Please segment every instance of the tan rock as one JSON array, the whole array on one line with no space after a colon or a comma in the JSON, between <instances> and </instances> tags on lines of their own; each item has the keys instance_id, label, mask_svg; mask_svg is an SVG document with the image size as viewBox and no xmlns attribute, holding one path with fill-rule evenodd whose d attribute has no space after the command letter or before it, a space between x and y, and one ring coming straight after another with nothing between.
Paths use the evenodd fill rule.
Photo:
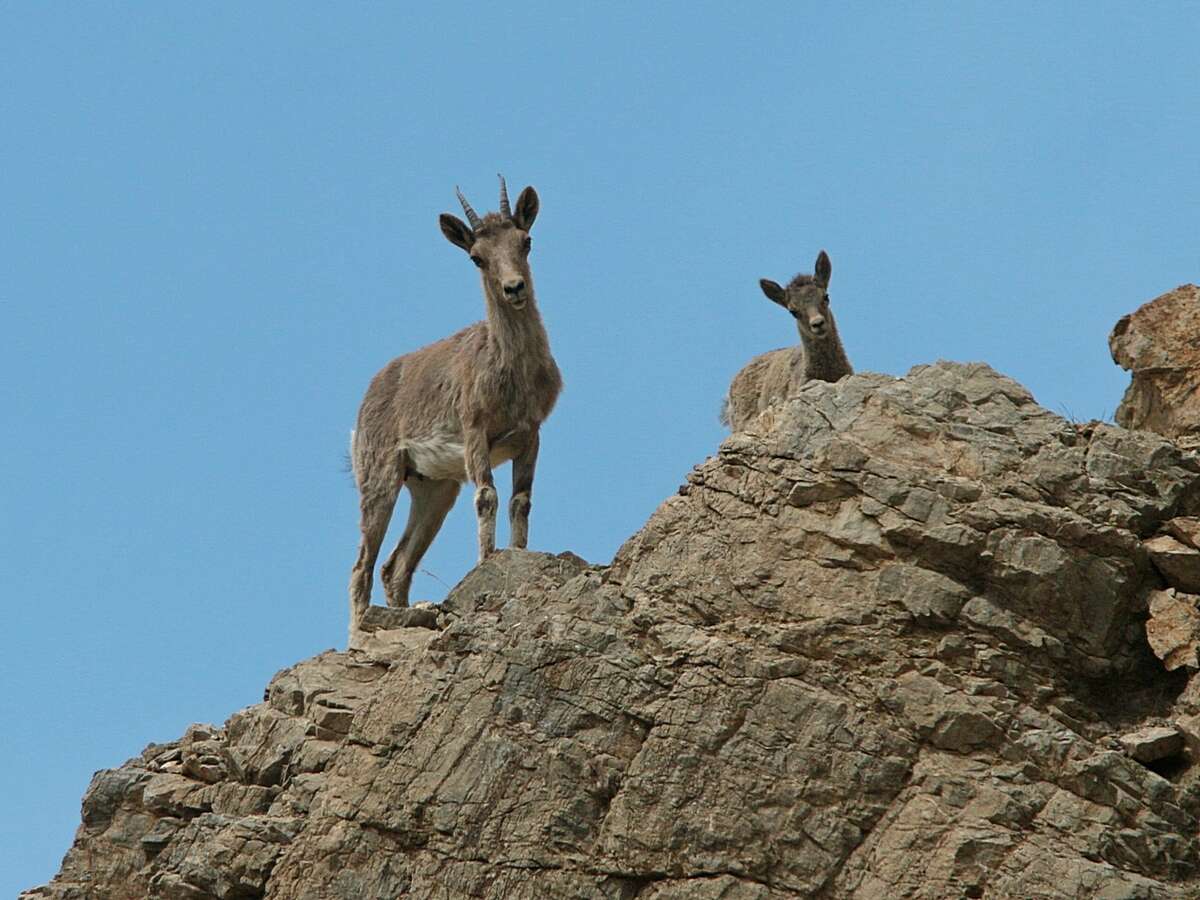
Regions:
<instances>
[{"instance_id":1,"label":"tan rock","mask_svg":"<svg viewBox=\"0 0 1200 900\"><path fill-rule=\"evenodd\" d=\"M1115 363L1132 372L1132 382L1116 412L1116 421L1126 427L1153 431L1177 439L1191 446L1200 445L1200 287L1188 283L1149 302L1117 322L1109 338L1110 350Z\"/></svg>"},{"instance_id":2,"label":"tan rock","mask_svg":"<svg viewBox=\"0 0 1200 900\"><path fill-rule=\"evenodd\" d=\"M1177 517L1166 523L1166 530L1181 542L1195 549L1200 549L1200 517Z\"/></svg>"},{"instance_id":3,"label":"tan rock","mask_svg":"<svg viewBox=\"0 0 1200 900\"><path fill-rule=\"evenodd\" d=\"M1150 616L1146 624L1146 635L1151 648L1169 671L1185 665L1194 668L1200 667L1200 596L1180 593L1173 589L1152 592L1149 599Z\"/></svg>"}]
</instances>

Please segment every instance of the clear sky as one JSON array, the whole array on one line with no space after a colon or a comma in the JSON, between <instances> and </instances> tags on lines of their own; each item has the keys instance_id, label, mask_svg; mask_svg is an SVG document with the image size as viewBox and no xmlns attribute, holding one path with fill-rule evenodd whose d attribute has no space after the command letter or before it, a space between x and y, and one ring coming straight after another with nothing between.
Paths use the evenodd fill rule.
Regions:
<instances>
[{"instance_id":1,"label":"clear sky","mask_svg":"<svg viewBox=\"0 0 1200 900\"><path fill-rule=\"evenodd\" d=\"M7 622L0 697L0 897L50 878L70 843L90 774L256 701L274 672L346 639L346 581L357 543L357 497L342 459L365 384L384 363L482 316L477 272L436 228L459 183L480 211L496 208L496 172L541 193L532 263L538 298L567 387L543 434L530 546L605 562L723 437L716 413L729 379L752 354L796 341L793 322L758 292L757 280L809 271L819 248L832 256L831 298L856 368L897 374L938 358L985 361L1026 384L1045 406L1078 419L1111 416L1129 379L1110 362L1105 338L1118 317L1179 283L1200 280L1200 98L1196 83L1200 9L1194 4L779 4L543 2L502 10L495 4L437 4L434 12L408 13L409 4L3 4L0 13L0 379L4 387L0 509L0 581ZM464 495L426 559L412 596L436 600L474 564L473 510Z\"/></svg>"}]
</instances>

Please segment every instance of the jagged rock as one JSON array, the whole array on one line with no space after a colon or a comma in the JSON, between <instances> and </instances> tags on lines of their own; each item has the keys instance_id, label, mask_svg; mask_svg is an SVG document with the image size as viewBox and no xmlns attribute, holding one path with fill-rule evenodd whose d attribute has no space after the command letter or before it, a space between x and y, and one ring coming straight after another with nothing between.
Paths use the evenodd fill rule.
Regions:
<instances>
[{"instance_id":1,"label":"jagged rock","mask_svg":"<svg viewBox=\"0 0 1200 900\"><path fill-rule=\"evenodd\" d=\"M218 740L221 740L223 736L221 730L210 724L204 723L194 723L187 728L183 737L181 743L188 744Z\"/></svg>"},{"instance_id":2,"label":"jagged rock","mask_svg":"<svg viewBox=\"0 0 1200 900\"><path fill-rule=\"evenodd\" d=\"M1172 588L1151 593L1149 597L1149 618L1146 624L1146 632L1149 645L1169 671L1183 666L1200 669L1200 596L1180 593Z\"/></svg>"},{"instance_id":3,"label":"jagged rock","mask_svg":"<svg viewBox=\"0 0 1200 900\"><path fill-rule=\"evenodd\" d=\"M1164 534L1152 538L1144 542L1144 546L1154 564L1171 586L1181 591L1191 593L1200 593L1200 552L1169 535Z\"/></svg>"},{"instance_id":4,"label":"jagged rock","mask_svg":"<svg viewBox=\"0 0 1200 900\"><path fill-rule=\"evenodd\" d=\"M1143 763L1151 763L1178 754L1183 748L1185 739L1177 727L1155 726L1120 737L1120 743L1126 753L1136 760Z\"/></svg>"},{"instance_id":5,"label":"jagged rock","mask_svg":"<svg viewBox=\"0 0 1200 900\"><path fill-rule=\"evenodd\" d=\"M1153 431L1177 439L1183 446L1200 447L1200 287L1188 283L1153 300L1117 322L1109 338L1110 351L1115 362L1133 374L1132 381L1116 413L1116 421L1126 427Z\"/></svg>"},{"instance_id":6,"label":"jagged rock","mask_svg":"<svg viewBox=\"0 0 1200 900\"><path fill-rule=\"evenodd\" d=\"M212 740L191 742L181 754L181 767L183 772L190 777L209 783L215 783L226 777L226 767L222 754L223 748L220 742Z\"/></svg>"},{"instance_id":7,"label":"jagged rock","mask_svg":"<svg viewBox=\"0 0 1200 900\"><path fill-rule=\"evenodd\" d=\"M1157 435L1103 425L1075 426L1039 407L1021 386L984 366L937 363L898 379L869 374L810 384L725 443L603 568L573 557L504 550L473 571L445 600L437 629L378 630L371 650L326 653L277 674L263 704L236 713L223 730L186 744L160 745L92 783L81 828L56 880L30 897L501 898L704 898L1193 897L1200 891L1200 812L1186 772L1172 782L1118 751L1115 737L1166 716L1184 681L1153 658L1143 630L1147 596L1162 583L1142 546L1173 517L1200 514L1200 462ZM221 746L222 781L167 770L210 740Z\"/></svg>"},{"instance_id":8,"label":"jagged rock","mask_svg":"<svg viewBox=\"0 0 1200 900\"><path fill-rule=\"evenodd\" d=\"M1180 541L1192 548L1200 549L1200 518L1194 517L1177 517L1166 523L1166 530Z\"/></svg>"},{"instance_id":9,"label":"jagged rock","mask_svg":"<svg viewBox=\"0 0 1200 900\"><path fill-rule=\"evenodd\" d=\"M140 839L149 857L155 855L170 841L184 824L184 820L170 817L162 817L157 820L150 832Z\"/></svg>"}]
</instances>

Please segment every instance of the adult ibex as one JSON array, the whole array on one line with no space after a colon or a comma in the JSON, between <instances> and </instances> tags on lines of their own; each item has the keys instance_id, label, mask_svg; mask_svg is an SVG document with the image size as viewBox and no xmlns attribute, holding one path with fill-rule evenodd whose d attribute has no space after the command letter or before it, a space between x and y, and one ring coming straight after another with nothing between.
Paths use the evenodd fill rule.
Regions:
<instances>
[{"instance_id":1,"label":"adult ibex","mask_svg":"<svg viewBox=\"0 0 1200 900\"><path fill-rule=\"evenodd\" d=\"M810 380L836 381L853 371L846 354L832 313L827 289L831 274L831 261L823 249L817 257L814 275L799 274L784 288L770 279L760 279L760 287L766 296L786 309L796 319L801 345L771 351L753 358L733 379L721 412L721 421L735 431L742 430L766 408L788 397L796 388Z\"/></svg>"},{"instance_id":2,"label":"adult ibex","mask_svg":"<svg viewBox=\"0 0 1200 900\"><path fill-rule=\"evenodd\" d=\"M480 562L494 551L497 498L491 468L513 460L513 495L509 507L512 547L525 548L540 427L555 405L562 383L535 300L528 258L532 242L529 233L540 207L535 189L526 186L511 210L504 179L500 177L500 212L479 217L459 190L455 190L470 225L447 213L440 216L440 230L451 243L463 249L480 270L487 317L453 335L391 361L373 379L361 404L349 451L361 504L361 542L350 580L351 633L369 604L376 560L401 487L407 484L412 502L406 529L381 572L389 607L407 607L412 576L467 479L474 481Z\"/></svg>"}]
</instances>

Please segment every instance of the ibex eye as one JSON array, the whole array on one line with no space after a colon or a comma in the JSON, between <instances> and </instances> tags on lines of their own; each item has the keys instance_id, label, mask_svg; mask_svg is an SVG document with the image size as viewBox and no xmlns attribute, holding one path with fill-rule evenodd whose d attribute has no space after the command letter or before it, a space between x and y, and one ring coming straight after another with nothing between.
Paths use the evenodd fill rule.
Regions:
<instances>
[{"instance_id":1,"label":"ibex eye","mask_svg":"<svg viewBox=\"0 0 1200 900\"><path fill-rule=\"evenodd\" d=\"M531 237L525 236L523 243L523 249L527 252L531 249L532 241Z\"/></svg>"},{"instance_id":2,"label":"ibex eye","mask_svg":"<svg viewBox=\"0 0 1200 900\"><path fill-rule=\"evenodd\" d=\"M472 254L470 258L477 267L482 268L483 266L483 260L480 256Z\"/></svg>"}]
</instances>

